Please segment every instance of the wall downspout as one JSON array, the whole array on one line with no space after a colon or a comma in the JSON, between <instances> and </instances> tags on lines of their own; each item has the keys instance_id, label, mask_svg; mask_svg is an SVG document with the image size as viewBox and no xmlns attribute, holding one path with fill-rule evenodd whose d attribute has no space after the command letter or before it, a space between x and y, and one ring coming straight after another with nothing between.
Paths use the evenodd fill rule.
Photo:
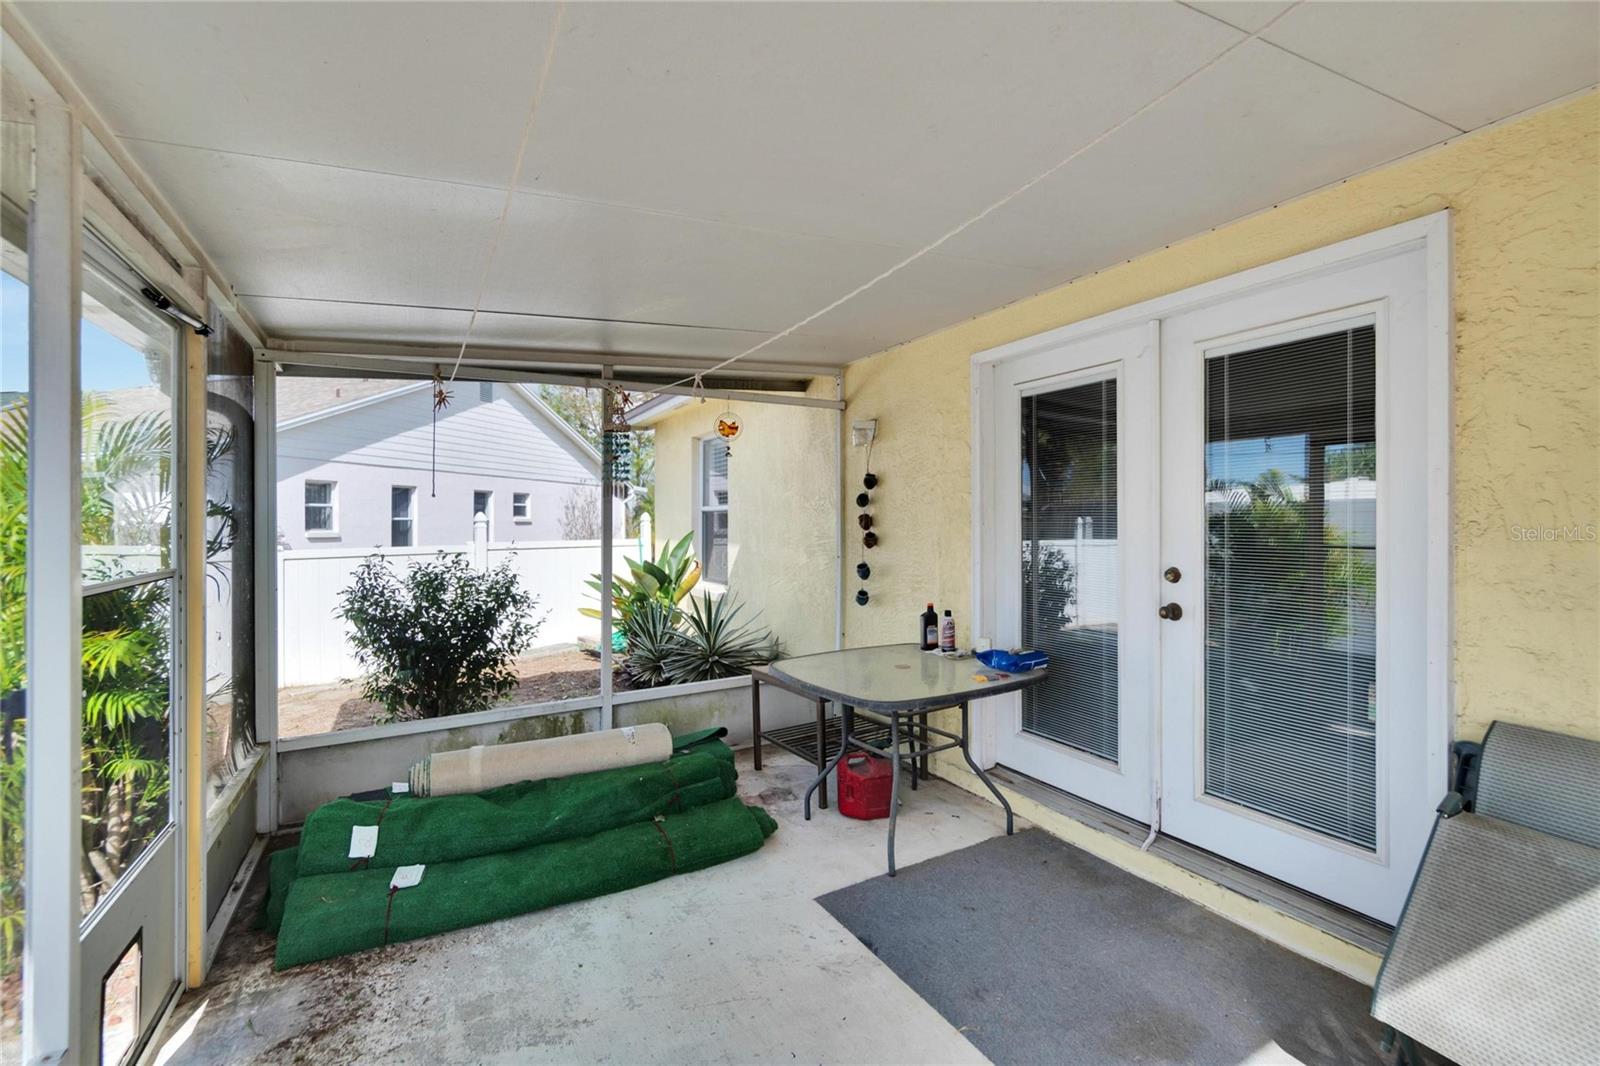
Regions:
<instances>
[{"instance_id":1,"label":"wall downspout","mask_svg":"<svg viewBox=\"0 0 1600 1066\"><path fill-rule=\"evenodd\" d=\"M614 401L610 387L601 388L601 531L602 551L600 585L600 730L611 729L613 724L612 632L613 626L613 598L612 594L614 537L612 528L613 516L612 437L608 428L611 423ZM611 368L605 365L602 369L602 380L610 382Z\"/></svg>"},{"instance_id":2,"label":"wall downspout","mask_svg":"<svg viewBox=\"0 0 1600 1066\"><path fill-rule=\"evenodd\" d=\"M835 634L835 650L842 650L844 646L844 602L845 588L843 570L844 551L843 498L845 490L844 477L845 423L843 401L843 374L842 370L835 375L835 399L841 403L835 412L835 475L836 487L835 498L836 516L835 581L836 585L835 604L836 611Z\"/></svg>"}]
</instances>

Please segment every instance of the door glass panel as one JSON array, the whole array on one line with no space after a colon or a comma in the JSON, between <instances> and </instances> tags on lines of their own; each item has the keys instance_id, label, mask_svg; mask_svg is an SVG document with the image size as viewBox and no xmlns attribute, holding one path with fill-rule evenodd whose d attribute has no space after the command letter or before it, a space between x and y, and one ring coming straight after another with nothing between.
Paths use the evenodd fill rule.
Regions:
<instances>
[{"instance_id":1,"label":"door glass panel","mask_svg":"<svg viewBox=\"0 0 1600 1066\"><path fill-rule=\"evenodd\" d=\"M1022 639L1025 646L1047 652L1052 664L1047 681L1022 692L1022 729L1113 761L1118 758L1118 622L1120 611L1120 554L1118 545L1117 382L1110 378L1022 399Z\"/></svg>"},{"instance_id":2,"label":"door glass panel","mask_svg":"<svg viewBox=\"0 0 1600 1066\"><path fill-rule=\"evenodd\" d=\"M142 979L142 939L136 938L128 947L102 983L100 1057L101 1066L120 1066L130 1059L140 1032L140 987Z\"/></svg>"},{"instance_id":3,"label":"door glass panel","mask_svg":"<svg viewBox=\"0 0 1600 1066\"><path fill-rule=\"evenodd\" d=\"M28 576L26 538L30 474L28 445L30 384L29 349L29 278L25 213L8 202L0 202L0 1059L7 1059L11 1048L20 1048L25 914L26 735L28 718L26 644ZM0 184L24 202L31 194L32 125L0 121Z\"/></svg>"},{"instance_id":4,"label":"door glass panel","mask_svg":"<svg viewBox=\"0 0 1600 1066\"><path fill-rule=\"evenodd\" d=\"M151 841L168 824L170 787L171 580L160 579L86 596L83 602L82 648L83 662L83 865L81 883L83 913L88 914L137 859Z\"/></svg>"},{"instance_id":5,"label":"door glass panel","mask_svg":"<svg viewBox=\"0 0 1600 1066\"><path fill-rule=\"evenodd\" d=\"M207 339L206 417L205 670L204 772L208 815L221 816L228 808L218 804L228 785L255 750L254 727L255 638L254 563L254 350L215 308L211 314L212 333Z\"/></svg>"},{"instance_id":6,"label":"door glass panel","mask_svg":"<svg viewBox=\"0 0 1600 1066\"><path fill-rule=\"evenodd\" d=\"M1376 847L1376 529L1375 336L1371 325L1210 359L1206 367L1206 581L1205 792L1367 849Z\"/></svg>"},{"instance_id":7,"label":"door glass panel","mask_svg":"<svg viewBox=\"0 0 1600 1066\"><path fill-rule=\"evenodd\" d=\"M172 487L174 444L172 412L176 333L172 320L155 313L141 298L117 283L94 261L84 262L81 337L83 428L82 451L82 542L84 583L92 584L171 567Z\"/></svg>"}]
</instances>

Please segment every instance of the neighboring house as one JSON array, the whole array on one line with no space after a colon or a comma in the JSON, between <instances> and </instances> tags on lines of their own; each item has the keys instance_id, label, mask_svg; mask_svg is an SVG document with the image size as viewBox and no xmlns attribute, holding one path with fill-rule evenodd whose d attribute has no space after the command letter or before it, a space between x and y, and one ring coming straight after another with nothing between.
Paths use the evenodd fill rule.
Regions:
<instances>
[{"instance_id":1,"label":"neighboring house","mask_svg":"<svg viewBox=\"0 0 1600 1066\"><path fill-rule=\"evenodd\" d=\"M714 593L728 592L744 605L739 619L769 629L782 641L785 654L806 654L834 648L837 622L834 573L838 547L840 491L832 455L817 443L832 440L838 432L836 412L817 408L731 402L703 403L686 397L660 396L642 403L627 415L632 426L655 434L654 537L658 547L693 530L705 588ZM718 415L730 410L742 420L743 431L730 447L714 431ZM853 508L845 516L847 562L851 572L862 553ZM832 398L832 379L816 379L808 395Z\"/></svg>"},{"instance_id":2,"label":"neighboring house","mask_svg":"<svg viewBox=\"0 0 1600 1066\"><path fill-rule=\"evenodd\" d=\"M517 384L459 383L451 387L452 399L433 424L431 382L282 377L278 381L277 493L279 543L287 548L461 545L472 541L474 515L481 510L488 517L490 542L519 542L599 538L599 454L529 389ZM618 506L615 526L621 530L623 508Z\"/></svg>"}]
</instances>

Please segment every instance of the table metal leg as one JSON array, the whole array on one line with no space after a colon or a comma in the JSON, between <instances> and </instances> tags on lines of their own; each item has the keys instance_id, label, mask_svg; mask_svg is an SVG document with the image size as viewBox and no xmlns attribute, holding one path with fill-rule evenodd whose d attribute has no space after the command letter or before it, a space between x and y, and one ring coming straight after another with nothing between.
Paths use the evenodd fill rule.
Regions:
<instances>
[{"instance_id":1,"label":"table metal leg","mask_svg":"<svg viewBox=\"0 0 1600 1066\"><path fill-rule=\"evenodd\" d=\"M751 708L753 756L754 770L759 772L762 768L762 737L760 707L760 696L761 684L759 678L752 673Z\"/></svg>"},{"instance_id":2,"label":"table metal leg","mask_svg":"<svg viewBox=\"0 0 1600 1066\"><path fill-rule=\"evenodd\" d=\"M923 748L928 747L929 738L928 715L924 714L920 718L920 738ZM920 757L918 770L920 777L924 780L930 779L930 772L929 768L930 758L927 754Z\"/></svg>"},{"instance_id":3,"label":"table metal leg","mask_svg":"<svg viewBox=\"0 0 1600 1066\"><path fill-rule=\"evenodd\" d=\"M809 820L811 816L811 797L820 784L824 786L829 773L833 772L849 748L852 710L847 703L841 706L841 741L839 750L822 770L806 791L804 798L804 819Z\"/></svg>"},{"instance_id":4,"label":"table metal leg","mask_svg":"<svg viewBox=\"0 0 1600 1066\"><path fill-rule=\"evenodd\" d=\"M891 711L888 716L890 725L891 777L891 796L887 845L888 875L893 878L896 874L894 850L896 825L898 812L898 792L900 772L899 731L900 715ZM915 772L913 761L913 781Z\"/></svg>"},{"instance_id":5,"label":"table metal leg","mask_svg":"<svg viewBox=\"0 0 1600 1066\"><path fill-rule=\"evenodd\" d=\"M908 748L914 751L919 737L917 719L915 715L907 717L906 726ZM919 786L918 759L913 754L907 761L911 777L912 790L917 791ZM898 750L896 754L898 760Z\"/></svg>"},{"instance_id":6,"label":"table metal leg","mask_svg":"<svg viewBox=\"0 0 1600 1066\"><path fill-rule=\"evenodd\" d=\"M968 747L969 717L969 706L964 701L960 706L961 717L960 740L960 749L968 765L995 797L1005 810L1007 835L1012 835L1014 831L1014 822L1013 811L1003 794L971 757Z\"/></svg>"},{"instance_id":7,"label":"table metal leg","mask_svg":"<svg viewBox=\"0 0 1600 1066\"><path fill-rule=\"evenodd\" d=\"M827 701L818 698L816 702L816 766L820 774L826 765L825 737L826 711ZM818 804L819 808L824 810L828 809L828 788L825 779L819 793Z\"/></svg>"}]
</instances>

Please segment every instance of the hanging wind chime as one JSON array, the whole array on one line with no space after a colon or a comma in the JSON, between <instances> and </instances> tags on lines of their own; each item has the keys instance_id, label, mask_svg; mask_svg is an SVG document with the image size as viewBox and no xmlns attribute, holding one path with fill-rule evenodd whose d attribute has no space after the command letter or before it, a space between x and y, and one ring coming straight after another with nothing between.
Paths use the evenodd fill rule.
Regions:
<instances>
[{"instance_id":1,"label":"hanging wind chime","mask_svg":"<svg viewBox=\"0 0 1600 1066\"><path fill-rule=\"evenodd\" d=\"M436 497L437 455L437 418L440 411L448 407L453 395L446 389L441 367L437 363L433 370L432 379L431 402L432 411L431 420L431 450L430 497Z\"/></svg>"},{"instance_id":2,"label":"hanging wind chime","mask_svg":"<svg viewBox=\"0 0 1600 1066\"><path fill-rule=\"evenodd\" d=\"M613 484L620 481L627 487L627 463L631 457L633 428L628 421L628 413L634 404L634 398L626 391L614 386L606 386L611 398L606 420L602 428L605 461Z\"/></svg>"}]
</instances>

